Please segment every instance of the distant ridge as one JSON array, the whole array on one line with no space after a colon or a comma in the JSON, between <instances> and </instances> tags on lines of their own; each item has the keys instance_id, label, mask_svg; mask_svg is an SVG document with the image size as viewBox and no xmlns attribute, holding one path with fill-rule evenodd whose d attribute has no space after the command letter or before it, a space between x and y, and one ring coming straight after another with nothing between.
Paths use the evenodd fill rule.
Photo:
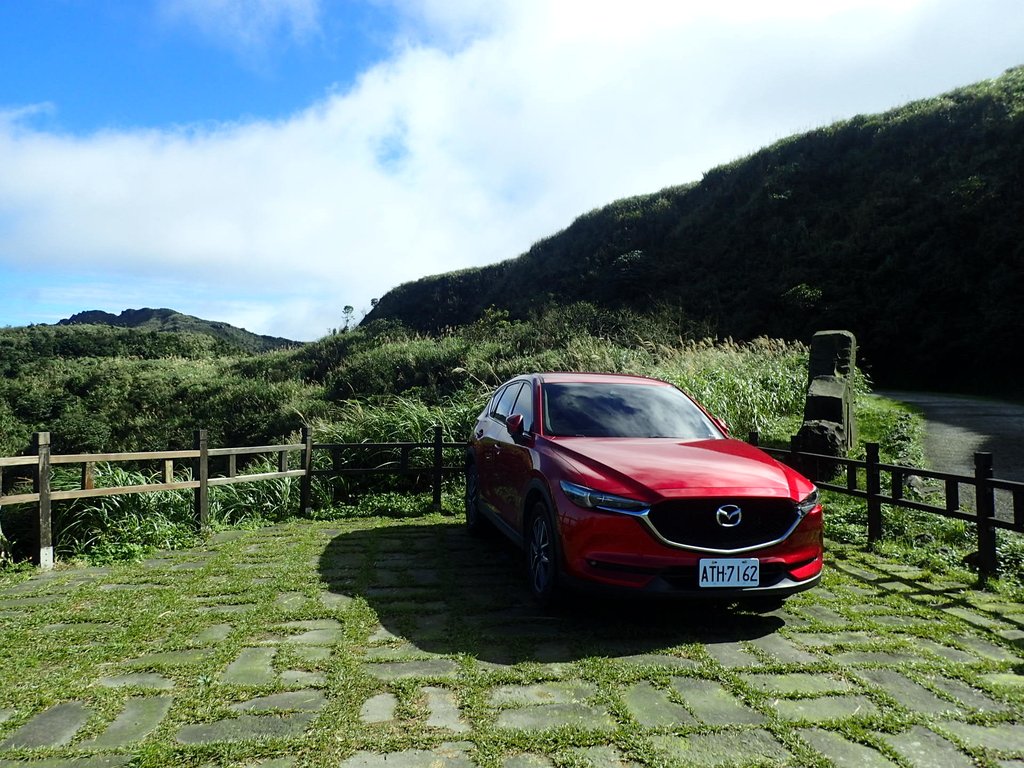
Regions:
<instances>
[{"instance_id":1,"label":"distant ridge","mask_svg":"<svg viewBox=\"0 0 1024 768\"><path fill-rule=\"evenodd\" d=\"M61 326L82 325L100 325L160 332L187 332L207 335L241 350L249 352L261 352L284 348L301 346L303 343L283 338L256 334L223 322L206 320L165 308L125 309L118 315L99 310L82 311L56 323Z\"/></svg>"}]
</instances>

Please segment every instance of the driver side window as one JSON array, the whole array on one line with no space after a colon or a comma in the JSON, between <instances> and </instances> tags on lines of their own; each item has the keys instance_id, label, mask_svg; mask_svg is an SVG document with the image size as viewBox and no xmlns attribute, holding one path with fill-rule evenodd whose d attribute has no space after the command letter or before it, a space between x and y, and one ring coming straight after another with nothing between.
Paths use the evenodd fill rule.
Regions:
<instances>
[{"instance_id":1,"label":"driver side window","mask_svg":"<svg viewBox=\"0 0 1024 768\"><path fill-rule=\"evenodd\" d=\"M503 422L506 421L512 410L513 405L520 390L523 386L523 382L516 382L507 386L498 398L491 416Z\"/></svg>"},{"instance_id":2,"label":"driver side window","mask_svg":"<svg viewBox=\"0 0 1024 768\"><path fill-rule=\"evenodd\" d=\"M533 432L534 413L533 402L533 386L527 381L522 387L513 407L510 415L520 414L523 418L523 428L525 432Z\"/></svg>"}]
</instances>

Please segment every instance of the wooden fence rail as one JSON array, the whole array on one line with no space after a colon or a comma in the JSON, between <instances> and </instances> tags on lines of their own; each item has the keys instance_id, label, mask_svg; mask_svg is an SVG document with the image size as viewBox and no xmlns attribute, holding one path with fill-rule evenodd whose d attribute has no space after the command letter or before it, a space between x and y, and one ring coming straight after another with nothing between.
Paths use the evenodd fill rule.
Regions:
<instances>
[{"instance_id":1,"label":"wooden fence rail","mask_svg":"<svg viewBox=\"0 0 1024 768\"><path fill-rule=\"evenodd\" d=\"M434 504L440 506L443 479L464 472L462 459L455 465L444 464L445 453L466 451L466 442L444 442L440 426L433 429L432 440L417 442L369 443L313 443L311 429L303 426L301 442L293 444L210 449L205 430L196 431L193 449L156 452L52 455L49 432L36 433L33 442L33 456L0 457L0 506L27 503L37 504L41 568L53 568L51 502L102 496L170 490L193 490L196 525L208 526L209 487L294 477L301 478L300 509L310 510L312 479L331 477L333 501L340 500L342 478L381 475L430 475ZM970 522L976 526L978 550L977 567L982 577L996 574L998 568L995 530L1002 529L1024 533L1024 483L994 478L991 453L975 453L975 474L959 475L880 462L878 444L867 443L865 459L852 459L798 451L795 437L788 449L762 448L772 456L803 471L821 488L865 500L868 513L868 541L881 539L883 528L883 505L907 508ZM91 469L98 462L162 462L162 482L109 488L94 488ZM908 480L913 477L938 481L943 491L943 503L939 505L907 497ZM51 482L54 465L82 464L81 488L68 491L52 491ZM2 495L4 468L28 468L32 476L33 492ZM276 454L277 471L237 475L237 457ZM962 508L960 486L973 487L974 510ZM313 455L316 450L330 454L330 468L314 469ZM192 479L174 480L175 462L188 462ZM226 474L210 476L210 459L227 458ZM996 492L1007 498L1002 506L1012 510L1012 520L997 516ZM375 460L369 467L353 463L352 456L369 453ZM297 451L300 455L299 467L290 469L289 456ZM750 443L758 446L759 435L752 431ZM427 456L414 461L413 456L423 453Z\"/></svg>"},{"instance_id":2,"label":"wooden fence rail","mask_svg":"<svg viewBox=\"0 0 1024 768\"><path fill-rule=\"evenodd\" d=\"M208 526L210 487L294 477L308 478L311 460L311 437L309 428L302 428L302 442L296 444L209 449L206 430L196 430L194 440L194 448L190 450L88 454L51 454L50 432L40 432L33 436L32 450L34 455L17 457L0 457L0 506L26 503L38 505L37 529L39 542L39 562L42 570L52 569L54 562L52 523L52 502L163 491L194 490L194 518L201 529ZM97 462L112 463L138 462L162 464L162 482L95 488L93 477L94 467ZM243 475L237 475L237 456L277 454L277 471ZM32 478L32 492L3 495L3 469L29 467ZM79 489L59 491L52 490L53 466L81 464L81 480ZM210 458L227 457L227 475L210 477ZM175 462L186 462L191 472L191 479L175 480ZM303 482L300 503L305 510L309 507L309 482ZM289 469L288 456L294 452L301 452L300 468Z\"/></svg>"},{"instance_id":3,"label":"wooden fence rail","mask_svg":"<svg viewBox=\"0 0 1024 768\"><path fill-rule=\"evenodd\" d=\"M976 567L982 577L996 575L998 568L996 530L1001 529L1024 533L1024 483L994 478L992 455L984 452L974 453L974 475L962 475L880 462L878 443L865 443L865 459L860 460L799 451L794 437L789 449L761 448L772 456L800 470L815 482L819 488L840 493L865 500L868 514L868 541L879 541L883 532L883 505L916 510L973 523L976 527L977 553ZM939 505L906 497L908 480L913 477L940 481L943 503ZM1005 492L1007 503L1003 506L1012 511L1012 519L1002 519L997 516L996 491ZM973 486L974 510L964 509L961 503L960 486ZM750 444L759 445L758 432L751 432L749 439Z\"/></svg>"}]
</instances>

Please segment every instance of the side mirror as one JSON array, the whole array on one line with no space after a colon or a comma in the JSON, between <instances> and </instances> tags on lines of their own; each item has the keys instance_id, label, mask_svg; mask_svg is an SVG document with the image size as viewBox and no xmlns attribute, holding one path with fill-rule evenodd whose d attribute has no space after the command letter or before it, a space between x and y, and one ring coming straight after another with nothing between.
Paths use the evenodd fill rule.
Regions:
<instances>
[{"instance_id":1,"label":"side mirror","mask_svg":"<svg viewBox=\"0 0 1024 768\"><path fill-rule=\"evenodd\" d=\"M512 438L516 439L524 433L524 425L523 416L520 414L513 414L506 419L506 428Z\"/></svg>"}]
</instances>

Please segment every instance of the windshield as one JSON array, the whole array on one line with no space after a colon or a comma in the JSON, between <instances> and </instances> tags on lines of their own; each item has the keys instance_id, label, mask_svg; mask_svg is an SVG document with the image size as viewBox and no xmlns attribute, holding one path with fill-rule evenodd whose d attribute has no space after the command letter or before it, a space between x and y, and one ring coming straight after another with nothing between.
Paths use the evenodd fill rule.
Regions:
<instances>
[{"instance_id":1,"label":"windshield","mask_svg":"<svg viewBox=\"0 0 1024 768\"><path fill-rule=\"evenodd\" d=\"M674 387L643 384L547 383L543 385L544 431L549 436L672 438L685 440L719 438L721 434L707 416L685 395Z\"/></svg>"}]
</instances>

